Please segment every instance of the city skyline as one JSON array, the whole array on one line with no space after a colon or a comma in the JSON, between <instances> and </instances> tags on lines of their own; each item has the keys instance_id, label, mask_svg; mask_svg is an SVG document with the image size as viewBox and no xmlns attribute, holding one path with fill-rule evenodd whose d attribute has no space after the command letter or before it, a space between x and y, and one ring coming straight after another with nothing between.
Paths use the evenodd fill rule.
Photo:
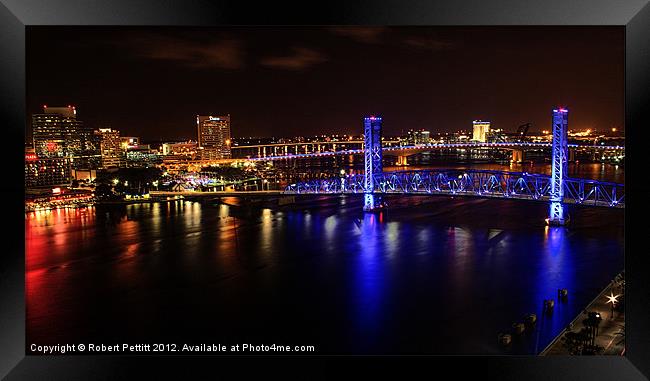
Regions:
<instances>
[{"instance_id":1,"label":"city skyline","mask_svg":"<svg viewBox=\"0 0 650 381\"><path fill-rule=\"evenodd\" d=\"M68 338L77 342L98 342L96 324L104 337L125 342L174 342L179 322L190 342L288 341L294 349L331 354L398 354L623 355L626 344L610 340L625 325L624 294L625 132L623 126L623 42L620 28L432 28L370 27L256 28L89 28L33 28L28 37L28 109L34 129L34 147L25 147L26 289L28 354L39 353L39 347ZM490 312L479 323L467 308ZM599 295L618 300L608 307ZM162 310L170 319L153 319ZM606 313L610 321L597 330Z\"/></svg>"},{"instance_id":2,"label":"city skyline","mask_svg":"<svg viewBox=\"0 0 650 381\"><path fill-rule=\"evenodd\" d=\"M405 134L408 130L426 129L434 133L471 129L472 120L490 120L493 128L513 131L523 123L532 123L532 131L549 129L548 108L566 104L572 111L572 127L577 128L609 129L623 127L623 29L611 27L586 28L368 27L256 28L210 28L179 32L172 28L155 28L146 32L138 28L76 28L30 28L28 35L28 114L35 114L43 104L61 105L74 104L80 111L79 118L94 128L114 128L126 135L141 136L145 141L174 140L196 136L195 115L233 115L232 137L338 134L359 135L359 122L364 114L379 113L385 118L385 135ZM38 62L48 56L48 66ZM26 140L31 139L29 127Z\"/></svg>"}]
</instances>

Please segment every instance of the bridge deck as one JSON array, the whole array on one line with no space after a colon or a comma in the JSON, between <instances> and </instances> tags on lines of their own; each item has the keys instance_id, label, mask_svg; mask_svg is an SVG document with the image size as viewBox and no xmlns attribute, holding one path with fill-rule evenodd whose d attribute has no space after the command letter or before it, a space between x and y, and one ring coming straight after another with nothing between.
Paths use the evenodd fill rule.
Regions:
<instances>
[{"instance_id":1,"label":"bridge deck","mask_svg":"<svg viewBox=\"0 0 650 381\"><path fill-rule=\"evenodd\" d=\"M363 175L351 175L341 178L317 179L289 185L285 190L288 194L315 193L364 193L369 192L381 194L432 194L514 199L526 199L546 202L550 202L550 176L541 174L532 174L524 172L517 172L482 170L428 170L385 172L374 175L372 188L367 190L363 180ZM588 206L598 206L624 208L624 185L615 183L586 179L569 178L564 180L563 189L563 202Z\"/></svg>"}]
</instances>

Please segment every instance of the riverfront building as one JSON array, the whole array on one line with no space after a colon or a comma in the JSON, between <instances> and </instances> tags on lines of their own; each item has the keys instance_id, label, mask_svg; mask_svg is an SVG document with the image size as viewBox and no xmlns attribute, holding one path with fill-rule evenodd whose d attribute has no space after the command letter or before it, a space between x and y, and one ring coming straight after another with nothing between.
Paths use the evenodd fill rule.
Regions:
<instances>
[{"instance_id":1,"label":"riverfront building","mask_svg":"<svg viewBox=\"0 0 650 381\"><path fill-rule=\"evenodd\" d=\"M106 128L94 132L99 138L100 142L102 167L105 169L113 167L120 167L124 166L125 151L123 149L119 131Z\"/></svg>"},{"instance_id":2,"label":"riverfront building","mask_svg":"<svg viewBox=\"0 0 650 381\"><path fill-rule=\"evenodd\" d=\"M209 160L231 158L231 140L230 115L222 116L205 116L197 115L197 125L198 143L201 159L205 160Z\"/></svg>"},{"instance_id":3,"label":"riverfront building","mask_svg":"<svg viewBox=\"0 0 650 381\"><path fill-rule=\"evenodd\" d=\"M77 112L75 107L70 105L66 107L53 107L43 106L43 113L32 115L33 144L36 155L40 158L55 158L68 157L72 166L76 168L89 168L96 167L99 163L99 148L92 129L77 119Z\"/></svg>"},{"instance_id":4,"label":"riverfront building","mask_svg":"<svg viewBox=\"0 0 650 381\"><path fill-rule=\"evenodd\" d=\"M486 138L490 131L490 121L473 120L473 133L472 140L478 142L486 142L487 140Z\"/></svg>"},{"instance_id":5,"label":"riverfront building","mask_svg":"<svg viewBox=\"0 0 650 381\"><path fill-rule=\"evenodd\" d=\"M38 157L36 153L31 149L26 149L25 156L25 188L32 188L60 185L68 184L70 180L70 159L66 157Z\"/></svg>"}]
</instances>

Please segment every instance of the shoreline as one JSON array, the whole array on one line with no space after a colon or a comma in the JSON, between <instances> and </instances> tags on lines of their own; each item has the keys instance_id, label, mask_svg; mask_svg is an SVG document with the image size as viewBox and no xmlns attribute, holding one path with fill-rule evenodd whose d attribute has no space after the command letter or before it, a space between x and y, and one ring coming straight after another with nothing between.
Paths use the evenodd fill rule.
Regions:
<instances>
[{"instance_id":1,"label":"shoreline","mask_svg":"<svg viewBox=\"0 0 650 381\"><path fill-rule=\"evenodd\" d=\"M600 305L603 305L602 300L609 291L613 292L616 282L613 278L596 297L590 301L582 311L563 329L558 334L538 355L539 356L570 355L567 350L563 345L561 340L565 333L572 331L574 329L579 327L580 320L586 318L585 311L593 311L600 312L602 316L605 316ZM621 319L624 326L624 311L618 311L616 319L612 319L618 323ZM596 336L596 341L606 335L605 329L604 329ZM613 321L608 318L603 318L603 323ZM602 328L608 328L607 324L601 324ZM604 353L609 347L609 345L603 349ZM615 278L621 275L623 272L619 272ZM603 353L599 355L607 355ZM612 344L613 339L609 344Z\"/></svg>"}]
</instances>

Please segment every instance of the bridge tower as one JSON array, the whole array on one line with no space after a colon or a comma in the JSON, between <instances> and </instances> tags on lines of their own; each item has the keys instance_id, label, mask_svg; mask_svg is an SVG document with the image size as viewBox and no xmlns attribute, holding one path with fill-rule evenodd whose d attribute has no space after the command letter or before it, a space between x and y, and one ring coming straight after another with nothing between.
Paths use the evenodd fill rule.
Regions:
<instances>
[{"instance_id":1,"label":"bridge tower","mask_svg":"<svg viewBox=\"0 0 650 381\"><path fill-rule=\"evenodd\" d=\"M553 109L552 126L552 168L550 194L550 200L549 217L547 221L549 225L565 225L565 212L563 203L564 193L564 179L568 172L568 147L567 140L568 116L568 110L564 108Z\"/></svg>"},{"instance_id":2,"label":"bridge tower","mask_svg":"<svg viewBox=\"0 0 650 381\"><path fill-rule=\"evenodd\" d=\"M382 118L374 116L364 117L364 162L365 166L364 181L364 211L374 211L382 208L381 195L374 192L374 175L383 173L382 160L382 142L381 138L382 132Z\"/></svg>"}]
</instances>

